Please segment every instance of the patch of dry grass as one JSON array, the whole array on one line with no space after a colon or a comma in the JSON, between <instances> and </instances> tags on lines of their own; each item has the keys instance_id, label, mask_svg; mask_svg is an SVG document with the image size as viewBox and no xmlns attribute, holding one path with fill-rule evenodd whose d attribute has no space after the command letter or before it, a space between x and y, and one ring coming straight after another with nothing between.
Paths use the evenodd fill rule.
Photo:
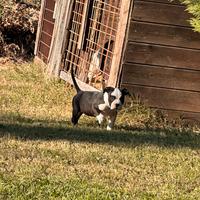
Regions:
<instances>
[{"instance_id":1,"label":"patch of dry grass","mask_svg":"<svg viewBox=\"0 0 200 200\"><path fill-rule=\"evenodd\" d=\"M0 199L121 199L198 199L200 191L200 135L189 131L185 132L174 129L163 129L158 131L154 130L153 126L162 128L154 112L139 104L133 103L122 110L118 117L116 130L109 132L101 129L96 125L95 120L85 116L81 118L79 128L73 128L70 123L71 111L71 101L74 91L70 86L61 81L55 80L50 80L45 76L42 68L31 63L27 63L19 65L9 64L0 67L0 167ZM168 124L165 120L162 124Z\"/></svg>"}]
</instances>

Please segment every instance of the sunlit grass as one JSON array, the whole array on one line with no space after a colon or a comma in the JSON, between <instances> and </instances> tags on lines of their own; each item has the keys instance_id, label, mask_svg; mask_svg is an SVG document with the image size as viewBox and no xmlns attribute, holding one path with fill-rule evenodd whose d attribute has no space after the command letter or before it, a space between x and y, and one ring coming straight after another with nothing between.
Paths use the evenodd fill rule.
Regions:
<instances>
[{"instance_id":1,"label":"sunlit grass","mask_svg":"<svg viewBox=\"0 0 200 200\"><path fill-rule=\"evenodd\" d=\"M71 114L71 100L74 94L73 88L62 81L47 78L42 67L29 63L19 65L9 64L0 66L0 180L0 199L108 199L199 199L200 189L200 135L194 132L170 128L165 120L157 119L153 111L137 103L128 104L119 114L115 130L107 133L104 128L99 128L94 119L85 116L81 117L79 127L73 128L70 122Z\"/></svg>"}]
</instances>

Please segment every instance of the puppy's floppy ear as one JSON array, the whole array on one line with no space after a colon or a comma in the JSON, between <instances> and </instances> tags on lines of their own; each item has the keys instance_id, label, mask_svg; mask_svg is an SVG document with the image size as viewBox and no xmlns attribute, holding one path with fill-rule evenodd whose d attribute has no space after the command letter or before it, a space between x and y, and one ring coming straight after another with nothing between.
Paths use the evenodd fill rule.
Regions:
<instances>
[{"instance_id":1,"label":"puppy's floppy ear","mask_svg":"<svg viewBox=\"0 0 200 200\"><path fill-rule=\"evenodd\" d=\"M114 90L113 89L112 87L106 87L103 89L103 93L107 92L108 93Z\"/></svg>"},{"instance_id":2,"label":"puppy's floppy ear","mask_svg":"<svg viewBox=\"0 0 200 200\"><path fill-rule=\"evenodd\" d=\"M122 94L126 96L126 95L131 96L129 92L126 88L122 88L124 89L121 89Z\"/></svg>"}]
</instances>

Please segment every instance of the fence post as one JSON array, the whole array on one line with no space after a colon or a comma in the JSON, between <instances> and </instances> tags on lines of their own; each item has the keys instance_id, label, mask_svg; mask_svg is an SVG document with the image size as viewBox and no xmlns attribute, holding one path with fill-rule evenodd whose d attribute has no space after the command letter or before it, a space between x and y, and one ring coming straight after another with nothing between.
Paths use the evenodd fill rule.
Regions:
<instances>
[{"instance_id":1,"label":"fence post","mask_svg":"<svg viewBox=\"0 0 200 200\"><path fill-rule=\"evenodd\" d=\"M57 0L56 2L57 4L55 12L54 10L55 21L54 28L51 45L48 60L48 67L47 71L49 75L52 75L56 77L59 77L60 73L60 69L62 60L62 56L64 52L65 48L67 33L67 29L69 24L70 16L71 18L71 13L73 2L73 0Z\"/></svg>"}]
</instances>

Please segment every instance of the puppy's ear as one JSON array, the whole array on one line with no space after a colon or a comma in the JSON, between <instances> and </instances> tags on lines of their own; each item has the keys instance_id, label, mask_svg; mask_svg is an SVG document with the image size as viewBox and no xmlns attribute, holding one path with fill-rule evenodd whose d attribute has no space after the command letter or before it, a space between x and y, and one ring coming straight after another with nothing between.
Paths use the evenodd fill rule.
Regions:
<instances>
[{"instance_id":1,"label":"puppy's ear","mask_svg":"<svg viewBox=\"0 0 200 200\"><path fill-rule=\"evenodd\" d=\"M126 88L122 88L124 89L121 89L122 94L126 96L126 95L131 96L129 92Z\"/></svg>"},{"instance_id":2,"label":"puppy's ear","mask_svg":"<svg viewBox=\"0 0 200 200\"><path fill-rule=\"evenodd\" d=\"M103 89L103 93L107 92L108 93L114 90L113 89L112 87L106 87Z\"/></svg>"}]
</instances>

